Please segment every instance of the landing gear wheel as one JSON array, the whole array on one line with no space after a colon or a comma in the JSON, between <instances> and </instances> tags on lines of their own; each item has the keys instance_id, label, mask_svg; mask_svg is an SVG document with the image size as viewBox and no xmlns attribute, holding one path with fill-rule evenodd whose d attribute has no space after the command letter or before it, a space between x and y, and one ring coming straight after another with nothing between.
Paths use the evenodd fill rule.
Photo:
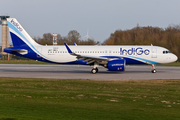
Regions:
<instances>
[{"instance_id":1,"label":"landing gear wheel","mask_svg":"<svg viewBox=\"0 0 180 120\"><path fill-rule=\"evenodd\" d=\"M98 72L98 68L95 68L97 72Z\"/></svg>"},{"instance_id":2,"label":"landing gear wheel","mask_svg":"<svg viewBox=\"0 0 180 120\"><path fill-rule=\"evenodd\" d=\"M150 72L155 73L157 72L156 69L154 69Z\"/></svg>"},{"instance_id":3,"label":"landing gear wheel","mask_svg":"<svg viewBox=\"0 0 180 120\"><path fill-rule=\"evenodd\" d=\"M156 65L152 64L152 71L150 72L155 73L157 72L155 68L155 66Z\"/></svg>"},{"instance_id":4,"label":"landing gear wheel","mask_svg":"<svg viewBox=\"0 0 180 120\"><path fill-rule=\"evenodd\" d=\"M93 68L91 71L91 73L96 74L98 72L98 68Z\"/></svg>"}]
</instances>

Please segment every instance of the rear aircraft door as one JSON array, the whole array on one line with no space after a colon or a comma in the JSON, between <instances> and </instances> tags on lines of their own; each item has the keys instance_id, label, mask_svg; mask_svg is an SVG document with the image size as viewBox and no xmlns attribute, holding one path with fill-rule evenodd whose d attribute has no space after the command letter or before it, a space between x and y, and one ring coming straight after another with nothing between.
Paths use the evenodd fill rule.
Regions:
<instances>
[{"instance_id":1,"label":"rear aircraft door","mask_svg":"<svg viewBox=\"0 0 180 120\"><path fill-rule=\"evenodd\" d=\"M109 56L113 55L112 54L112 51L110 49L109 51Z\"/></svg>"},{"instance_id":2,"label":"rear aircraft door","mask_svg":"<svg viewBox=\"0 0 180 120\"><path fill-rule=\"evenodd\" d=\"M38 53L41 53L42 52L42 48L41 47L37 47L37 49ZM42 57L38 54L37 53L37 57L39 58Z\"/></svg>"},{"instance_id":3,"label":"rear aircraft door","mask_svg":"<svg viewBox=\"0 0 180 120\"><path fill-rule=\"evenodd\" d=\"M152 47L151 50L151 57L153 58L157 58L157 48L156 47Z\"/></svg>"}]
</instances>

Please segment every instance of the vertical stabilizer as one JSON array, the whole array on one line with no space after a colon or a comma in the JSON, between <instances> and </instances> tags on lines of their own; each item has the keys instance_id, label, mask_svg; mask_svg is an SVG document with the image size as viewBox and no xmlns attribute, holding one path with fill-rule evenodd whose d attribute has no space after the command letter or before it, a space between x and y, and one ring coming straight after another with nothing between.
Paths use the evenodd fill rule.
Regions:
<instances>
[{"instance_id":1,"label":"vertical stabilizer","mask_svg":"<svg viewBox=\"0 0 180 120\"><path fill-rule=\"evenodd\" d=\"M36 43L25 30L19 23L15 18L7 18L7 22L8 24L9 30L13 44L14 47L25 46L27 45L28 46L31 48L35 47L33 46L38 46L40 45Z\"/></svg>"},{"instance_id":2,"label":"vertical stabilizer","mask_svg":"<svg viewBox=\"0 0 180 120\"><path fill-rule=\"evenodd\" d=\"M45 59L47 60L48 58L41 53L41 49L41 45L37 44L30 36L25 30L19 23L15 18L8 18L7 21L9 29L9 33L10 33L13 45L13 47L9 47L4 49L4 51L8 53L18 55L16 56L21 56L26 57L32 59L39 60L41 61ZM38 49L39 47L40 49Z\"/></svg>"}]
</instances>

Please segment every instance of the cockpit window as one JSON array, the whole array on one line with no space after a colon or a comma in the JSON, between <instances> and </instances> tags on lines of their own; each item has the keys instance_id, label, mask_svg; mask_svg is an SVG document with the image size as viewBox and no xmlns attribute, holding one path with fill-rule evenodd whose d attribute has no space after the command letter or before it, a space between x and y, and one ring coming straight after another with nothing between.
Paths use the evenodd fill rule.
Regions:
<instances>
[{"instance_id":1,"label":"cockpit window","mask_svg":"<svg viewBox=\"0 0 180 120\"><path fill-rule=\"evenodd\" d=\"M172 53L170 51L163 51L163 55L164 54Z\"/></svg>"}]
</instances>

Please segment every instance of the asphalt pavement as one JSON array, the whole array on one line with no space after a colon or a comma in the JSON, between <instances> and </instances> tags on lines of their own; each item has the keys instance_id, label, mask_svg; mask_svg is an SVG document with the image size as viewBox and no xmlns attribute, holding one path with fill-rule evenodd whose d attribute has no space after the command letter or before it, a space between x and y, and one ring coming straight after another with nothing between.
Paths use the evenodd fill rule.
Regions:
<instances>
[{"instance_id":1,"label":"asphalt pavement","mask_svg":"<svg viewBox=\"0 0 180 120\"><path fill-rule=\"evenodd\" d=\"M99 72L95 74L93 74L90 72L93 67L94 66L88 66L68 65L45 65L17 64L0 64L0 77L12 77L31 78L44 78L63 79L81 79L100 80L144 80L163 79L180 79L180 67L174 67L156 66L157 73L151 73L151 66L126 66L126 68L124 72L115 72L107 71L107 69L102 67L99 67Z\"/></svg>"}]
</instances>

